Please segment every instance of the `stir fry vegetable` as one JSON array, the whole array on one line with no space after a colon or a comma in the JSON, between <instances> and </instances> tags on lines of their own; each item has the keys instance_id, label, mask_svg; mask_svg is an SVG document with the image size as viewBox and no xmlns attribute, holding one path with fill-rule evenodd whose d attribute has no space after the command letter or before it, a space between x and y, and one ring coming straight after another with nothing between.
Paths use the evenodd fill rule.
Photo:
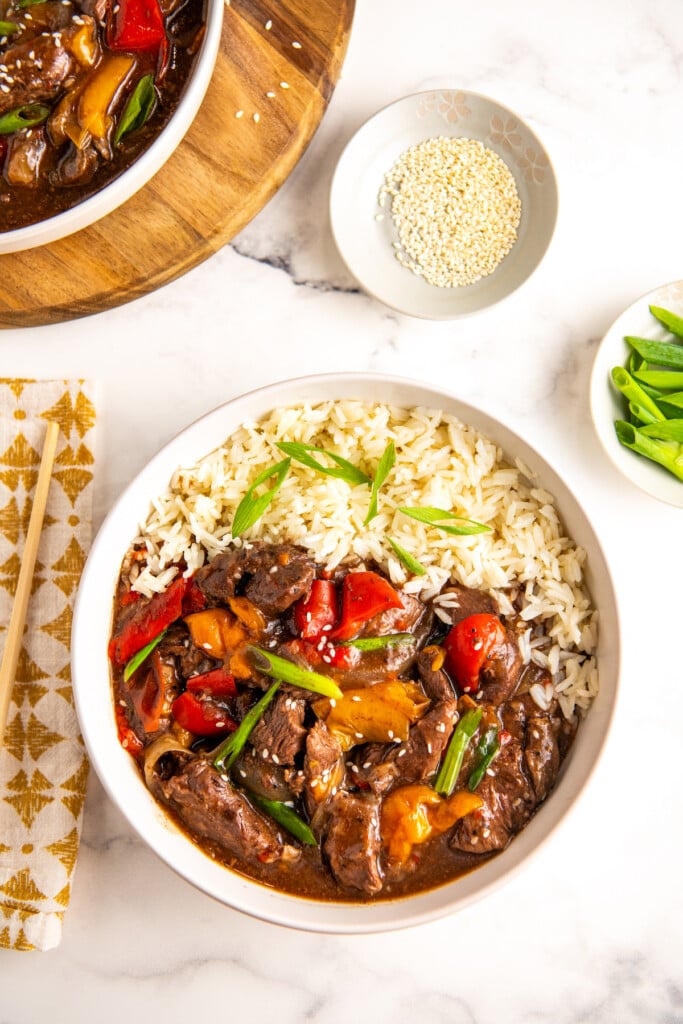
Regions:
<instances>
[{"instance_id":1,"label":"stir fry vegetable","mask_svg":"<svg viewBox=\"0 0 683 1024\"><path fill-rule=\"evenodd\" d=\"M284 658L258 647L250 646L251 654L255 655L256 667L260 672L276 679L328 697L341 698L343 693L338 686L329 678L312 671L303 669Z\"/></svg>"},{"instance_id":2,"label":"stir fry vegetable","mask_svg":"<svg viewBox=\"0 0 683 1024\"><path fill-rule=\"evenodd\" d=\"M189 584L188 580L182 576L176 578L164 593L156 594L148 603L136 605L131 617L126 620L120 630L113 635L109 645L109 658L119 667L124 666L133 655L157 638L160 633L183 615L183 600Z\"/></svg>"},{"instance_id":3,"label":"stir fry vegetable","mask_svg":"<svg viewBox=\"0 0 683 1024\"><path fill-rule=\"evenodd\" d=\"M235 512L232 525L232 537L236 538L240 536L261 518L285 480L292 460L288 457L263 471L253 482L246 492ZM254 496L258 487L274 477L274 482L271 487L258 497Z\"/></svg>"},{"instance_id":4,"label":"stir fry vegetable","mask_svg":"<svg viewBox=\"0 0 683 1024\"><path fill-rule=\"evenodd\" d=\"M317 846L318 844L314 834L309 825L290 807L286 803L266 798L249 791L249 799L268 814L276 821L285 828L296 838L305 845Z\"/></svg>"},{"instance_id":5,"label":"stir fry vegetable","mask_svg":"<svg viewBox=\"0 0 683 1024\"><path fill-rule=\"evenodd\" d=\"M474 792L482 780L486 772L497 755L500 749L499 737L500 733L498 726L491 726L486 731L478 743L475 754L475 764L468 781L468 788L470 792Z\"/></svg>"},{"instance_id":6,"label":"stir fry vegetable","mask_svg":"<svg viewBox=\"0 0 683 1024\"><path fill-rule=\"evenodd\" d=\"M36 103L23 106L11 110L0 116L0 135L8 135L23 129L36 127L45 122L50 112L49 108L41 104ZM0 28L0 35L5 34Z\"/></svg>"},{"instance_id":7,"label":"stir fry vegetable","mask_svg":"<svg viewBox=\"0 0 683 1024\"><path fill-rule=\"evenodd\" d=\"M469 693L476 692L480 686L480 672L497 647L503 644L506 638L505 630L498 616L485 613L479 613L467 617L454 625L445 638L444 645L446 652L446 666L464 692Z\"/></svg>"},{"instance_id":8,"label":"stir fry vegetable","mask_svg":"<svg viewBox=\"0 0 683 1024\"><path fill-rule=\"evenodd\" d=\"M344 578L342 586L342 608L340 625L329 634L335 640L350 640L372 617L392 608L403 608L402 602L398 594L386 579L371 571L349 572Z\"/></svg>"},{"instance_id":9,"label":"stir fry vegetable","mask_svg":"<svg viewBox=\"0 0 683 1024\"><path fill-rule=\"evenodd\" d=\"M370 502L367 514L363 524L366 525L378 514L378 509L379 491L388 476L396 461L396 455L394 443L390 441L382 455L378 464L372 483L372 488Z\"/></svg>"},{"instance_id":10,"label":"stir fry vegetable","mask_svg":"<svg viewBox=\"0 0 683 1024\"><path fill-rule=\"evenodd\" d=\"M631 336L624 339L632 350L627 369L621 366L612 368L611 378L614 385L627 399L628 419L617 419L614 424L616 436L621 444L642 456L662 466L683 482L683 418L681 414L683 395L675 389L683 388L683 318L664 308L651 305L650 310L653 316L672 333L671 340L661 341Z\"/></svg>"},{"instance_id":11,"label":"stir fry vegetable","mask_svg":"<svg viewBox=\"0 0 683 1024\"><path fill-rule=\"evenodd\" d=\"M451 796L457 783L465 752L477 730L483 713L480 707L468 710L462 717L458 723L451 738L434 786L437 793L444 796Z\"/></svg>"},{"instance_id":12,"label":"stir fry vegetable","mask_svg":"<svg viewBox=\"0 0 683 1024\"><path fill-rule=\"evenodd\" d=\"M280 686L280 681L275 681L264 695L246 714L237 728L225 742L214 752L213 765L218 771L226 773L230 768L242 751L253 729L274 697Z\"/></svg>"},{"instance_id":13,"label":"stir fry vegetable","mask_svg":"<svg viewBox=\"0 0 683 1024\"><path fill-rule=\"evenodd\" d=\"M371 484L372 480L361 469L335 453L329 450L297 442L282 442L277 444L277 448L286 455L321 474L344 480L352 486L360 484ZM331 467L324 466L309 453L313 452L328 457L335 465Z\"/></svg>"}]
</instances>

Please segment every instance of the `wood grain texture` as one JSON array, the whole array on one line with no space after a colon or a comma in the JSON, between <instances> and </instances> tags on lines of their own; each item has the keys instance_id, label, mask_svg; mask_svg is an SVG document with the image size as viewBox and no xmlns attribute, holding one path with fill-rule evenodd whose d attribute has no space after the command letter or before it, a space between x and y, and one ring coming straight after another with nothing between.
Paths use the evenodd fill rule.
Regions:
<instances>
[{"instance_id":1,"label":"wood grain texture","mask_svg":"<svg viewBox=\"0 0 683 1024\"><path fill-rule=\"evenodd\" d=\"M286 179L305 150L321 120L338 79L349 36L355 0L233 0L226 10L219 56L206 98L189 133L167 163L139 193L98 223L63 240L26 252L0 256L0 327L34 326L62 321L102 311L144 295L190 270L225 245L256 215Z\"/></svg>"}]
</instances>

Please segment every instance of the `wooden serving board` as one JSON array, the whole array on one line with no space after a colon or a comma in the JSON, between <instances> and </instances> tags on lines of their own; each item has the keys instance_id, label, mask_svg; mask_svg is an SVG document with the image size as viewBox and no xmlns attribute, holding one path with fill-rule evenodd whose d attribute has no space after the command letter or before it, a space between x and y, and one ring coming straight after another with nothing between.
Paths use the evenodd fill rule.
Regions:
<instances>
[{"instance_id":1,"label":"wooden serving board","mask_svg":"<svg viewBox=\"0 0 683 1024\"><path fill-rule=\"evenodd\" d=\"M143 189L103 220L65 239L34 250L0 256L0 327L35 326L97 313L148 293L193 268L224 246L256 215L289 175L311 139L325 111L337 81L348 42L355 0L232 0L226 9L221 43L216 67L205 100L190 131L172 157Z\"/></svg>"}]
</instances>

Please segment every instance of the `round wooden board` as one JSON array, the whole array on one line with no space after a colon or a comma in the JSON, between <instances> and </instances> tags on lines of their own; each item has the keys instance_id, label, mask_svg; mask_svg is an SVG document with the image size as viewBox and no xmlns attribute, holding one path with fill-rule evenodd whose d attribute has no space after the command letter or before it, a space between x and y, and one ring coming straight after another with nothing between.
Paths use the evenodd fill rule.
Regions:
<instances>
[{"instance_id":1,"label":"round wooden board","mask_svg":"<svg viewBox=\"0 0 683 1024\"><path fill-rule=\"evenodd\" d=\"M185 139L166 164L140 192L100 222L65 239L34 250L0 256L0 327L34 326L66 320L105 310L146 294L193 268L229 242L256 214L284 182L309 143L325 111L337 81L348 42L355 0L232 0L226 11L217 65L203 105Z\"/></svg>"}]
</instances>

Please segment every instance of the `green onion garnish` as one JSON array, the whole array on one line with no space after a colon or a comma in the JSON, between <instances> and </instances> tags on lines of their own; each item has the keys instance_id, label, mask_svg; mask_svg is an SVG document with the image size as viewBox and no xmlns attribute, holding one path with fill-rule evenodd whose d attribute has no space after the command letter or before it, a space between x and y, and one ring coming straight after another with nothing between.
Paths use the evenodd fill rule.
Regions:
<instances>
[{"instance_id":1,"label":"green onion garnish","mask_svg":"<svg viewBox=\"0 0 683 1024\"><path fill-rule=\"evenodd\" d=\"M287 458L260 473L249 488L240 502L235 512L231 531L233 539L238 537L254 524L265 512L280 488L289 470L291 459ZM259 497L254 497L255 489L272 477L276 478L273 486Z\"/></svg>"},{"instance_id":2,"label":"green onion garnish","mask_svg":"<svg viewBox=\"0 0 683 1024\"><path fill-rule=\"evenodd\" d=\"M645 385L659 389L679 388L683 387L683 372L672 370L648 370L643 368L633 372L633 376L640 382Z\"/></svg>"},{"instance_id":3,"label":"green onion garnish","mask_svg":"<svg viewBox=\"0 0 683 1024\"><path fill-rule=\"evenodd\" d=\"M353 647L362 651L370 651L387 648L392 648L414 644L416 642L414 634L404 632L375 637L356 638L351 640L338 642L335 646L346 647Z\"/></svg>"},{"instance_id":4,"label":"green onion garnish","mask_svg":"<svg viewBox=\"0 0 683 1024\"><path fill-rule=\"evenodd\" d=\"M329 678L313 671L303 669L286 659L271 653L259 647L249 645L249 649L256 657L256 667L259 672L285 682L327 697L339 699L343 696L341 689Z\"/></svg>"},{"instance_id":5,"label":"green onion garnish","mask_svg":"<svg viewBox=\"0 0 683 1024\"><path fill-rule=\"evenodd\" d=\"M20 31L20 26L14 22L0 20L0 37L7 36Z\"/></svg>"},{"instance_id":6,"label":"green onion garnish","mask_svg":"<svg viewBox=\"0 0 683 1024\"><path fill-rule=\"evenodd\" d=\"M458 723L450 741L434 786L436 792L445 797L449 797L455 788L465 752L479 725L483 713L480 707L466 712Z\"/></svg>"},{"instance_id":7,"label":"green onion garnish","mask_svg":"<svg viewBox=\"0 0 683 1024\"><path fill-rule=\"evenodd\" d=\"M491 726L484 734L476 748L475 759L475 766L469 777L468 786L469 792L474 792L483 779L485 773L500 750L499 737L499 730L497 726Z\"/></svg>"},{"instance_id":8,"label":"green onion garnish","mask_svg":"<svg viewBox=\"0 0 683 1024\"><path fill-rule=\"evenodd\" d=\"M372 489L369 507L364 523L366 526L378 513L378 499L379 491L395 463L396 457L395 447L393 441L390 441L387 446L380 459L372 482Z\"/></svg>"},{"instance_id":9,"label":"green onion garnish","mask_svg":"<svg viewBox=\"0 0 683 1024\"><path fill-rule=\"evenodd\" d=\"M156 637L140 650L129 660L124 669L123 676L124 681L128 681L136 670L139 668L149 655L157 646L166 634L167 630L165 629Z\"/></svg>"},{"instance_id":10,"label":"green onion garnish","mask_svg":"<svg viewBox=\"0 0 683 1024\"><path fill-rule=\"evenodd\" d=\"M642 433L648 437L663 440L675 441L679 443L683 443L683 419L672 419L663 422L653 423L639 428Z\"/></svg>"},{"instance_id":11,"label":"green onion garnish","mask_svg":"<svg viewBox=\"0 0 683 1024\"><path fill-rule=\"evenodd\" d=\"M273 818L296 838L306 845L317 846L317 841L309 825L291 808L287 804L260 796L249 791L249 799Z\"/></svg>"},{"instance_id":12,"label":"green onion garnish","mask_svg":"<svg viewBox=\"0 0 683 1024\"><path fill-rule=\"evenodd\" d=\"M247 713L238 727L216 751L213 760L213 766L220 772L227 772L242 751L251 732L263 714L267 706L272 700L280 685L279 680L271 685L269 689Z\"/></svg>"},{"instance_id":13,"label":"green onion garnish","mask_svg":"<svg viewBox=\"0 0 683 1024\"><path fill-rule=\"evenodd\" d=\"M650 305L649 309L653 316L658 320L674 334L679 337L683 337L683 319L672 312L661 307Z\"/></svg>"},{"instance_id":14,"label":"green onion garnish","mask_svg":"<svg viewBox=\"0 0 683 1024\"><path fill-rule=\"evenodd\" d=\"M283 453L298 462L320 473L336 478L342 479L353 486L360 484L372 484L371 478L358 467L336 454L328 450L297 442L281 442L276 445ZM311 451L326 456L335 463L335 467L326 467L310 455Z\"/></svg>"},{"instance_id":15,"label":"green onion garnish","mask_svg":"<svg viewBox=\"0 0 683 1024\"><path fill-rule=\"evenodd\" d=\"M150 117L156 105L157 97L153 74L147 74L139 80L125 107L114 136L114 144L117 146L123 136L142 127Z\"/></svg>"},{"instance_id":16,"label":"green onion garnish","mask_svg":"<svg viewBox=\"0 0 683 1024\"><path fill-rule=\"evenodd\" d=\"M665 366L683 370L683 345L673 342L660 342L632 336L626 336L624 340L648 362L660 366Z\"/></svg>"},{"instance_id":17,"label":"green onion garnish","mask_svg":"<svg viewBox=\"0 0 683 1024\"><path fill-rule=\"evenodd\" d=\"M45 105L34 103L15 108L0 116L0 135L7 135L23 129L36 127L44 122L49 115L50 109Z\"/></svg>"},{"instance_id":18,"label":"green onion garnish","mask_svg":"<svg viewBox=\"0 0 683 1024\"><path fill-rule=\"evenodd\" d=\"M20 9L25 9L46 2L46 0L19 0L16 6Z\"/></svg>"},{"instance_id":19,"label":"green onion garnish","mask_svg":"<svg viewBox=\"0 0 683 1024\"><path fill-rule=\"evenodd\" d=\"M433 507L400 507L397 511L409 517L425 524L433 526L448 534L455 535L471 535L491 531L491 527L482 523L459 516L449 511ZM456 526L440 522L444 520L457 520L460 525Z\"/></svg>"},{"instance_id":20,"label":"green onion garnish","mask_svg":"<svg viewBox=\"0 0 683 1024\"><path fill-rule=\"evenodd\" d=\"M619 420L615 421L615 431L621 444L665 467L679 479L683 481L683 447L679 442L662 440L648 437L642 430L624 421Z\"/></svg>"},{"instance_id":21,"label":"green onion garnish","mask_svg":"<svg viewBox=\"0 0 683 1024\"><path fill-rule=\"evenodd\" d=\"M404 548L396 541L392 537L387 537L389 543L400 561L408 571L417 576L425 575L426 569Z\"/></svg>"}]
</instances>

